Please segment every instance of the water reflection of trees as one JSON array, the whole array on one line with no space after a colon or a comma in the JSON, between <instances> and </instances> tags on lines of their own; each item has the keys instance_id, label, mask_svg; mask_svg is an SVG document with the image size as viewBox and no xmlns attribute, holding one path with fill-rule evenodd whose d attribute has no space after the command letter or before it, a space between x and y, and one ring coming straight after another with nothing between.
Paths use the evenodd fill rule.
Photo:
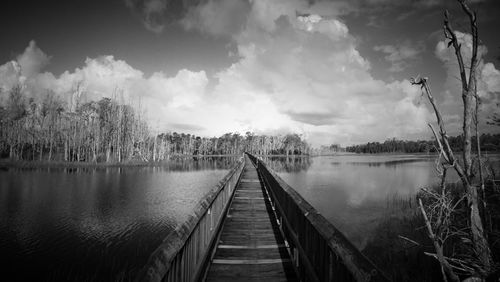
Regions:
<instances>
[{"instance_id":1,"label":"water reflection of trees","mask_svg":"<svg viewBox=\"0 0 500 282\"><path fill-rule=\"evenodd\" d=\"M409 163L423 162L427 162L431 160L432 159L425 159L422 158L418 159L407 159L395 160L385 161L365 162L348 162L347 164L355 166L359 166L378 167L382 166L389 167L397 167L397 166Z\"/></svg>"},{"instance_id":2,"label":"water reflection of trees","mask_svg":"<svg viewBox=\"0 0 500 282\"><path fill-rule=\"evenodd\" d=\"M161 163L160 168L164 171L194 171L203 170L226 169L230 169L235 166L240 157L236 156L218 157L198 157L181 157L176 159L172 159L165 163Z\"/></svg>"},{"instance_id":3,"label":"water reflection of trees","mask_svg":"<svg viewBox=\"0 0 500 282\"><path fill-rule=\"evenodd\" d=\"M5 171L12 170L28 170L42 172L62 172L70 174L75 173L92 173L96 172L115 173L124 173L134 171L176 172L185 171L219 170L228 170L235 166L240 157L236 156L204 157L193 156L191 157L173 157L166 161L151 163L143 163L135 165L90 165L84 164L80 165L76 164L65 164L63 165L51 164L39 166L13 167L1 167L1 169Z\"/></svg>"},{"instance_id":4,"label":"water reflection of trees","mask_svg":"<svg viewBox=\"0 0 500 282\"><path fill-rule=\"evenodd\" d=\"M267 166L277 172L288 172L286 173L294 172L307 171L312 163L312 159L308 157L296 156L289 157L281 156L272 156L268 157L262 157Z\"/></svg>"}]
</instances>

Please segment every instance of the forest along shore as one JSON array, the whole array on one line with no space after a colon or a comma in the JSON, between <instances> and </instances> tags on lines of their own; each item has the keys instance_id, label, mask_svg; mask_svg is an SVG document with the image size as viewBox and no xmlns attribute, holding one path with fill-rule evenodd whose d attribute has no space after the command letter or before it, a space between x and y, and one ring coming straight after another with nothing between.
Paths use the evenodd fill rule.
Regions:
<instances>
[{"instance_id":1,"label":"forest along shore","mask_svg":"<svg viewBox=\"0 0 500 282\"><path fill-rule=\"evenodd\" d=\"M5 106L0 106L0 158L8 158L12 160L24 160L109 163L129 161L162 161L174 155L230 155L248 152L259 154L309 154L310 147L299 134L273 135L257 135L248 131L244 136L237 133L226 133L219 137L202 137L189 134L173 132L157 133L150 128L142 111L127 104L119 103L116 99L108 98L82 103L70 107L52 92L47 92L38 100L28 99L20 86L16 86L9 90Z\"/></svg>"}]
</instances>

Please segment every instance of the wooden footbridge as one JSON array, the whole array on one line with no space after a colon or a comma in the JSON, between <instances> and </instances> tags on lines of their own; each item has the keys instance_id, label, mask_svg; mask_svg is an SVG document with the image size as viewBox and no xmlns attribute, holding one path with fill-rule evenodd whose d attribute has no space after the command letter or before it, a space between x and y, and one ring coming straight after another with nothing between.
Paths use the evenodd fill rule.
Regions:
<instances>
[{"instance_id":1,"label":"wooden footbridge","mask_svg":"<svg viewBox=\"0 0 500 282\"><path fill-rule=\"evenodd\" d=\"M137 281L389 281L386 277L335 228L295 191L282 180L260 160L247 153L210 194L198 204L193 216L185 223L168 236L150 257L147 263L137 277Z\"/></svg>"}]
</instances>

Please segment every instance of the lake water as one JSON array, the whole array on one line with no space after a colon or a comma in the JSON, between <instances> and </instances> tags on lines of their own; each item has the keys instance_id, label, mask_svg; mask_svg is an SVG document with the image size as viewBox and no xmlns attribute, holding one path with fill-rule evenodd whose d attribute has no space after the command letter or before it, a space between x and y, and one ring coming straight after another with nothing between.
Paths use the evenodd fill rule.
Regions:
<instances>
[{"instance_id":1,"label":"lake water","mask_svg":"<svg viewBox=\"0 0 500 282\"><path fill-rule=\"evenodd\" d=\"M0 169L0 246L2 277L13 277L20 281L48 280L59 281L75 280L91 281L131 280L153 251L176 226L185 221L197 202L216 185L236 162L236 158L206 158L175 161L162 166L152 167L53 169Z\"/></svg>"},{"instance_id":2,"label":"lake water","mask_svg":"<svg viewBox=\"0 0 500 282\"><path fill-rule=\"evenodd\" d=\"M99 280L131 280L144 264L151 253L176 226L186 220L198 201L216 185L236 162L237 158L221 158L183 159L155 167L51 169L0 169L0 246L2 277L14 277L24 281L39 280L46 281L77 280L84 281ZM265 160L278 174L349 238L358 248L363 249L371 238L377 226L386 214L387 204L393 198L409 199L421 188L435 184L438 180L435 169L435 155L345 155L307 158L272 157ZM457 179L452 174L451 181Z\"/></svg>"},{"instance_id":3,"label":"lake water","mask_svg":"<svg viewBox=\"0 0 500 282\"><path fill-rule=\"evenodd\" d=\"M269 166L279 173L281 178L297 191L328 220L344 233L361 251L370 239L382 218L387 215L388 206L394 199L404 201L413 198L420 188L427 187L438 184L439 180L435 167L436 155L349 155L327 156L308 158L296 158L274 157L265 159ZM447 180L451 182L460 180L454 172L449 171ZM491 159L494 166L498 168L498 155L493 155Z\"/></svg>"}]
</instances>

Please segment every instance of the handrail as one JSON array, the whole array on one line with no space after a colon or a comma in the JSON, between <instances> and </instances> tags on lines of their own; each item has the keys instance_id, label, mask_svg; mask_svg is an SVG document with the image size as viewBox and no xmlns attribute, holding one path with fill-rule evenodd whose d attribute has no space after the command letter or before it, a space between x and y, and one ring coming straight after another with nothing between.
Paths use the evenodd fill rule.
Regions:
<instances>
[{"instance_id":1,"label":"handrail","mask_svg":"<svg viewBox=\"0 0 500 282\"><path fill-rule=\"evenodd\" d=\"M165 238L159 247L152 253L147 262L136 278L136 281L197 281L202 277L207 261L223 220L227 211L228 205L242 173L245 163L244 158L241 158L238 163L219 183L209 194L196 205L194 212L185 223L179 226Z\"/></svg>"},{"instance_id":2,"label":"handrail","mask_svg":"<svg viewBox=\"0 0 500 282\"><path fill-rule=\"evenodd\" d=\"M260 177L268 193L279 222L280 229L290 248L290 253L301 281L390 281L386 276L366 257L337 229L320 214L301 196L291 187L287 184L274 172L266 167L264 162L251 155L247 154L256 167Z\"/></svg>"}]
</instances>

